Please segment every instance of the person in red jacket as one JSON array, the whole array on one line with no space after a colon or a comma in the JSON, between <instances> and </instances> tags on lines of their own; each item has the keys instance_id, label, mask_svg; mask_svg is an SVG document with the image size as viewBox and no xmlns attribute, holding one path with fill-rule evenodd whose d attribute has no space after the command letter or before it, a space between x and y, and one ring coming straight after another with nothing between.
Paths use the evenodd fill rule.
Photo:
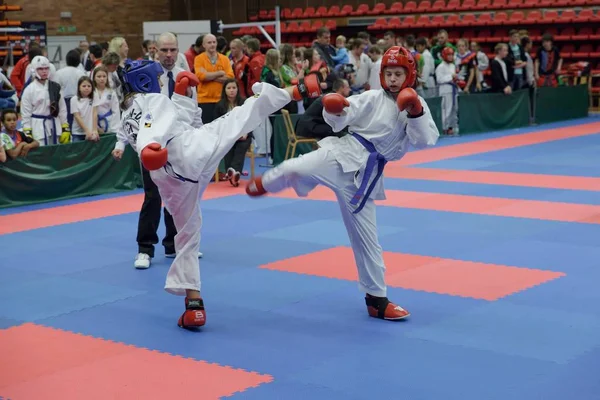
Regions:
<instances>
[{"instance_id":1,"label":"person in red jacket","mask_svg":"<svg viewBox=\"0 0 600 400\"><path fill-rule=\"evenodd\" d=\"M37 56L43 56L43 51L39 45L35 42L31 42L29 46L29 50L27 55L22 57L15 65L10 75L10 80L17 93L18 97L20 98L26 83L25 81L27 69L29 65L31 60Z\"/></svg>"},{"instance_id":2,"label":"person in red jacket","mask_svg":"<svg viewBox=\"0 0 600 400\"><path fill-rule=\"evenodd\" d=\"M408 311L388 300L384 275L385 269L382 249L378 241L375 200L386 199L381 178L386 162L401 159L410 147L422 148L436 144L439 133L426 102L413 89L417 76L415 59L406 48L395 46L386 51L382 59L380 74L381 89L367 91L347 98L337 93L326 94L322 99L324 119L336 133L347 127L350 134L341 137L329 136L319 141L320 148L301 157L286 160L273 169L266 171L264 175L250 180L246 189L248 196L259 196L269 193L275 193L292 186L298 196L305 196L318 185L323 185L333 190L336 195L353 250L358 271L359 289L364 292L368 316L388 320L402 320L410 315Z\"/></svg>"},{"instance_id":3,"label":"person in red jacket","mask_svg":"<svg viewBox=\"0 0 600 400\"><path fill-rule=\"evenodd\" d=\"M260 50L260 43L258 39L254 38L248 40L246 44L248 56L249 58L247 72L248 76L247 81L246 91L247 97L254 95L252 88L254 84L261 81L261 76L262 70L265 64L265 56Z\"/></svg>"}]
</instances>

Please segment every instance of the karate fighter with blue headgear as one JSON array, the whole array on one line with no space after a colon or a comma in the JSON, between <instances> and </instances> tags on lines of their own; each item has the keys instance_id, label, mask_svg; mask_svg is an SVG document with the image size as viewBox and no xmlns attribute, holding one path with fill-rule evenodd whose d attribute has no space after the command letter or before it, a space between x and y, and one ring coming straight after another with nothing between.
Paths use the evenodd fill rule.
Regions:
<instances>
[{"instance_id":1,"label":"karate fighter with blue headgear","mask_svg":"<svg viewBox=\"0 0 600 400\"><path fill-rule=\"evenodd\" d=\"M382 89L368 91L347 98L335 93L323 96L323 117L336 133L347 127L351 134L340 137L330 136L319 141L320 149L286 161L249 182L246 190L249 196L260 196L270 192L275 193L289 187L294 188L298 196L305 196L319 184L331 188L336 195L354 254L359 278L359 289L365 293L367 310L370 316L387 320L400 320L409 316L409 312L388 300L383 257L377 234L376 211L374 201L385 199L382 178L383 168L387 162L401 159L411 146L419 148L435 145L439 137L439 133L426 102L412 89L417 75L415 62L409 51L404 48L395 46L386 51L382 59L380 77Z\"/></svg>"},{"instance_id":2,"label":"karate fighter with blue headgear","mask_svg":"<svg viewBox=\"0 0 600 400\"><path fill-rule=\"evenodd\" d=\"M252 90L256 95L218 119L199 128L193 126L199 111L195 100L185 96L186 90L199 84L198 77L187 71L182 71L176 76L175 91L171 99L161 94L159 76L164 72L159 63L143 60L126 64L120 76L126 94L124 99L121 131L117 136L124 137L138 154L144 166L157 186L166 207L172 215L178 232L175 238L176 256L167 275L165 290L175 295L185 296L185 310L177 324L184 328L196 328L205 324L206 316L203 300L200 294L201 285L198 255L202 222L199 201L220 162L239 138L254 130L271 114L286 106L290 101L318 97L321 93L318 78L313 75L302 80L295 86L282 89L263 82L254 84Z\"/></svg>"}]
</instances>

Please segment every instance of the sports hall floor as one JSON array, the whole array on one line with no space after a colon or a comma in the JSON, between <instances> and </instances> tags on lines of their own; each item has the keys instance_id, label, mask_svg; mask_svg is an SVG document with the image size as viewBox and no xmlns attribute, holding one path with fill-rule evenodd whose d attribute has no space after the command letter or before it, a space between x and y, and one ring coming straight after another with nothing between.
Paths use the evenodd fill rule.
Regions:
<instances>
[{"instance_id":1,"label":"sports hall floor","mask_svg":"<svg viewBox=\"0 0 600 400\"><path fill-rule=\"evenodd\" d=\"M226 182L211 185L202 204L204 219L201 267L208 324L199 332L184 331L175 325L184 301L162 290L169 263L159 246L151 269L140 271L133 269L138 211L142 198L138 191L0 211L0 398L13 400L56 399L185 399L327 400L342 399L471 400L600 399L600 118L591 118L503 132L442 139L436 148L411 153L386 168L387 199L378 208L379 237L386 252L389 297L413 313L404 323L370 319L355 282L356 274L343 224L330 192L318 189L306 200L288 193L252 200Z\"/></svg>"}]
</instances>

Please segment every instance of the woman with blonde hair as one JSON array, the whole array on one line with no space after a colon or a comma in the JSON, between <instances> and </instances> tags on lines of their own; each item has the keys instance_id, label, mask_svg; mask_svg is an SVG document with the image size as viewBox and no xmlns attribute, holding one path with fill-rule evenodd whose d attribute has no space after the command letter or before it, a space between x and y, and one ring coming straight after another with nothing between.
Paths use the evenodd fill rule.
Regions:
<instances>
[{"instance_id":1,"label":"woman with blonde hair","mask_svg":"<svg viewBox=\"0 0 600 400\"><path fill-rule=\"evenodd\" d=\"M124 66L125 60L127 60L128 52L129 49L126 40L122 37L114 37L110 42L108 52L113 52L117 53L120 57L120 67Z\"/></svg>"}]
</instances>

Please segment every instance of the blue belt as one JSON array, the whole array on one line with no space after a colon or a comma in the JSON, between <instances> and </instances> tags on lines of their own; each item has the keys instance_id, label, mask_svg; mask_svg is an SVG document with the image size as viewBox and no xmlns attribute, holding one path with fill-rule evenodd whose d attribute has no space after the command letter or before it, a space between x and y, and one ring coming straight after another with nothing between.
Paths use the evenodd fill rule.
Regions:
<instances>
[{"instance_id":1,"label":"blue belt","mask_svg":"<svg viewBox=\"0 0 600 400\"><path fill-rule=\"evenodd\" d=\"M105 134L106 133L110 133L108 132L109 124L108 117L112 115L112 110L109 110L109 111L103 114L98 115L98 127L102 128ZM103 128L102 123L104 123L104 127Z\"/></svg>"},{"instance_id":2,"label":"blue belt","mask_svg":"<svg viewBox=\"0 0 600 400\"><path fill-rule=\"evenodd\" d=\"M49 120L52 122L52 133L53 143L51 144L57 144L57 138L55 122L53 117L49 115L42 115L32 114L31 116L32 118L41 119L43 120L44 134L44 141L45 145L48 145L48 136L47 132L46 121Z\"/></svg>"},{"instance_id":3,"label":"blue belt","mask_svg":"<svg viewBox=\"0 0 600 400\"><path fill-rule=\"evenodd\" d=\"M454 108L456 100L456 96L458 92L458 88L456 84L453 82L448 82L441 85L448 85L452 86L452 105Z\"/></svg>"},{"instance_id":4,"label":"blue belt","mask_svg":"<svg viewBox=\"0 0 600 400\"><path fill-rule=\"evenodd\" d=\"M350 204L355 205L362 199L361 203L353 213L355 214L361 211L382 174L387 161L384 156L377 151L372 143L356 133L350 133L370 152L360 187L351 200ZM374 170L376 163L378 168L377 173L373 181L365 193L366 188L370 177Z\"/></svg>"},{"instance_id":5,"label":"blue belt","mask_svg":"<svg viewBox=\"0 0 600 400\"><path fill-rule=\"evenodd\" d=\"M167 174L168 175L174 178L183 182L198 183L198 180L193 180L185 177L176 172L173 167L171 163L167 161L167 162L163 168ZM165 146L166 147L174 138L170 138L167 142Z\"/></svg>"}]
</instances>

